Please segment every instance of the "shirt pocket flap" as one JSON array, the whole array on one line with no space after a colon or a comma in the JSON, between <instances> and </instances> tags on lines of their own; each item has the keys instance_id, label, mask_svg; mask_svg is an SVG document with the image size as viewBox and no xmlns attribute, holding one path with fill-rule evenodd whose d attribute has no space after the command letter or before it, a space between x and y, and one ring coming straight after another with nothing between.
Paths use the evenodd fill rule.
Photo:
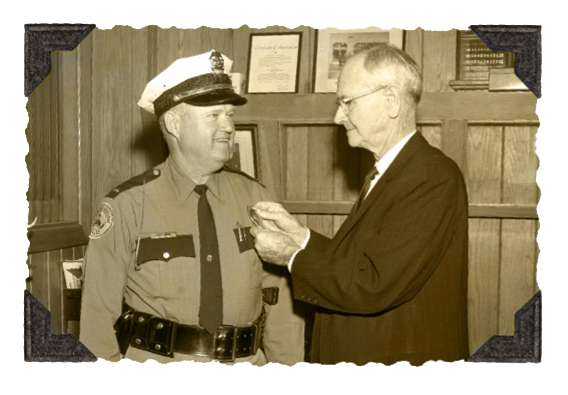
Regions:
<instances>
[{"instance_id":1,"label":"shirt pocket flap","mask_svg":"<svg viewBox=\"0 0 568 395\"><path fill-rule=\"evenodd\" d=\"M192 235L180 235L172 238L153 238L149 237L140 239L137 260L139 264L149 261L154 260L168 261L177 257L195 257L195 249Z\"/></svg>"}]
</instances>

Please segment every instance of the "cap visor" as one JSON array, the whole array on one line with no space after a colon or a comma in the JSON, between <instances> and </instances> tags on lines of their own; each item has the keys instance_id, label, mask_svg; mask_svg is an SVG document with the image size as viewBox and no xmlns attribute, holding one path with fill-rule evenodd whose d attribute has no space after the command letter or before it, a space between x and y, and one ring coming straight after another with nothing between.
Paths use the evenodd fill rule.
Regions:
<instances>
[{"instance_id":1,"label":"cap visor","mask_svg":"<svg viewBox=\"0 0 568 395\"><path fill-rule=\"evenodd\" d=\"M208 106L226 104L232 104L236 106L243 105L247 103L247 99L239 95L232 90L226 89L222 89L211 92L207 92L202 94L198 96L194 96L183 100L185 103L196 106Z\"/></svg>"}]
</instances>

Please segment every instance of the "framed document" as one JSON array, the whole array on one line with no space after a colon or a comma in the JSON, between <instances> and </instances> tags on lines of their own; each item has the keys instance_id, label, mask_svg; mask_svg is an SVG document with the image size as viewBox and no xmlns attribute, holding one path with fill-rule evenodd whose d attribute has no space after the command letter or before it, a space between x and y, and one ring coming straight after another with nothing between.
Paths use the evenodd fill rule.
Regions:
<instances>
[{"instance_id":1,"label":"framed document","mask_svg":"<svg viewBox=\"0 0 568 395\"><path fill-rule=\"evenodd\" d=\"M247 93L296 93L298 90L300 53L302 32L294 33L285 33L251 34L250 42L247 85Z\"/></svg>"},{"instance_id":2,"label":"framed document","mask_svg":"<svg viewBox=\"0 0 568 395\"><path fill-rule=\"evenodd\" d=\"M256 132L256 125L235 125L235 136L233 154L230 160L225 164L230 168L242 171L254 178L258 177L257 163L258 163L257 155Z\"/></svg>"},{"instance_id":3,"label":"framed document","mask_svg":"<svg viewBox=\"0 0 568 395\"><path fill-rule=\"evenodd\" d=\"M337 82L340 71L343 65L348 58L363 50L369 49L379 43L390 42L403 50L403 35L404 31L399 29L384 30L377 28L370 28L358 30L342 30L330 28L318 30L316 58L316 76L314 89L314 93L337 92Z\"/></svg>"}]
</instances>

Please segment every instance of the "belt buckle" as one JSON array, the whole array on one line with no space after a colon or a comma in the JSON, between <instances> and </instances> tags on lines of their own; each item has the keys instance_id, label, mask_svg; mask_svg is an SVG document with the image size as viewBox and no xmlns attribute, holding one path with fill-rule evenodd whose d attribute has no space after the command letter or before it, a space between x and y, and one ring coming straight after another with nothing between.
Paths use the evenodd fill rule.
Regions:
<instances>
[{"instance_id":1,"label":"belt buckle","mask_svg":"<svg viewBox=\"0 0 568 395\"><path fill-rule=\"evenodd\" d=\"M217 329L213 335L213 347L211 355L213 359L222 362L233 362L235 359L235 328L231 327L221 327Z\"/></svg>"},{"instance_id":2,"label":"belt buckle","mask_svg":"<svg viewBox=\"0 0 568 395\"><path fill-rule=\"evenodd\" d=\"M153 316L149 320L148 347L148 351L168 357L173 357L173 339L175 338L176 326L174 322Z\"/></svg>"}]
</instances>

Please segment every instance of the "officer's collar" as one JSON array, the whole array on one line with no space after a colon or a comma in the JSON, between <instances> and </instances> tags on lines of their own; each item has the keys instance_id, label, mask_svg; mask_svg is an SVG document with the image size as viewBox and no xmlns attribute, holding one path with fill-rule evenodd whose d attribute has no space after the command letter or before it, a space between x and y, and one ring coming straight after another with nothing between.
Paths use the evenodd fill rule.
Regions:
<instances>
[{"instance_id":1,"label":"officer's collar","mask_svg":"<svg viewBox=\"0 0 568 395\"><path fill-rule=\"evenodd\" d=\"M167 157L165 169L168 169L169 177L172 183L173 188L177 196L180 203L183 203L190 195L194 190L194 189L197 184L189 177L185 171L179 167L171 157ZM219 184L219 172L218 172L211 175L205 183L212 195L221 200Z\"/></svg>"}]
</instances>

